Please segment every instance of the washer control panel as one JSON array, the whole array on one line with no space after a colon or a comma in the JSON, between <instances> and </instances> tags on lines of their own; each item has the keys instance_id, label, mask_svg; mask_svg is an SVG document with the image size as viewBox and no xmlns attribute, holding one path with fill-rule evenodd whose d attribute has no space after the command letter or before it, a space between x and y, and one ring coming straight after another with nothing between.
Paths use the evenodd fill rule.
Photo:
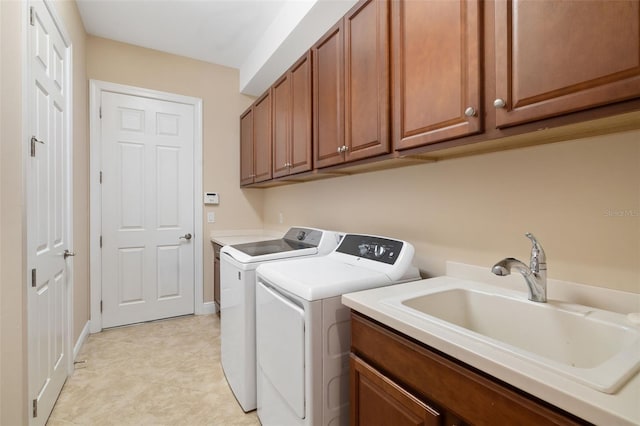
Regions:
<instances>
[{"instance_id":1,"label":"washer control panel","mask_svg":"<svg viewBox=\"0 0 640 426\"><path fill-rule=\"evenodd\" d=\"M393 265L396 261L403 247L404 242L385 238L367 235L347 234L335 251L354 256Z\"/></svg>"},{"instance_id":2,"label":"washer control panel","mask_svg":"<svg viewBox=\"0 0 640 426\"><path fill-rule=\"evenodd\" d=\"M317 247L320 243L323 235L322 231L316 229L304 228L292 227L286 233L283 238L290 241L302 243Z\"/></svg>"}]
</instances>

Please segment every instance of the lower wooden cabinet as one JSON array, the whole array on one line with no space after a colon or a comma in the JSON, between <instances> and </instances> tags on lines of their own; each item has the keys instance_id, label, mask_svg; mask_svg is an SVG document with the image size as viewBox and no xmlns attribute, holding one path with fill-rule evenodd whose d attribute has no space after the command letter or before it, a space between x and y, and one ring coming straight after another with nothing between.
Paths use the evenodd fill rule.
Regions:
<instances>
[{"instance_id":1,"label":"lower wooden cabinet","mask_svg":"<svg viewBox=\"0 0 640 426\"><path fill-rule=\"evenodd\" d=\"M350 381L351 425L465 425L469 424L486 425L578 425L587 423L563 411L467 366L411 339L354 312L351 323L352 333Z\"/></svg>"},{"instance_id":2,"label":"lower wooden cabinet","mask_svg":"<svg viewBox=\"0 0 640 426\"><path fill-rule=\"evenodd\" d=\"M214 301L216 308L217 315L220 316L220 251L222 247L221 244L213 243L214 253Z\"/></svg>"},{"instance_id":3,"label":"lower wooden cabinet","mask_svg":"<svg viewBox=\"0 0 640 426\"><path fill-rule=\"evenodd\" d=\"M374 426L394 425L399 426L408 425L439 425L441 417L440 413L419 400L388 378L356 356L352 354L350 360L352 397L351 402L351 425Z\"/></svg>"}]
</instances>

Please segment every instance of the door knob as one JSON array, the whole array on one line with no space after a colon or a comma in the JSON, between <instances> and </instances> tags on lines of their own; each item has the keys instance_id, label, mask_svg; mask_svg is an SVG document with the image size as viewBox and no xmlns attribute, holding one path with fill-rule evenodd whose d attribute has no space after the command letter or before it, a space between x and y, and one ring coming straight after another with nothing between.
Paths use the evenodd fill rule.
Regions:
<instances>
[{"instance_id":1,"label":"door knob","mask_svg":"<svg viewBox=\"0 0 640 426\"><path fill-rule=\"evenodd\" d=\"M190 239L192 238L192 234L188 233L183 236L180 236L179 239L191 240Z\"/></svg>"},{"instance_id":2,"label":"door knob","mask_svg":"<svg viewBox=\"0 0 640 426\"><path fill-rule=\"evenodd\" d=\"M66 249L63 254L64 259L75 256L76 254L75 252L71 252L67 249Z\"/></svg>"}]
</instances>

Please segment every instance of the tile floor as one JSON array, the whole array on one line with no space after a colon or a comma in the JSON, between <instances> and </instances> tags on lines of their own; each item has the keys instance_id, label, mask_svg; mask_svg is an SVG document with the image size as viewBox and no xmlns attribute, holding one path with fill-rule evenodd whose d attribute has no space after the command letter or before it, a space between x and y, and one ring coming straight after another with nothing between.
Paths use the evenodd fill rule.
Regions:
<instances>
[{"instance_id":1,"label":"tile floor","mask_svg":"<svg viewBox=\"0 0 640 426\"><path fill-rule=\"evenodd\" d=\"M220 335L219 318L214 315L189 316L108 330L89 336L76 361L86 360L85 368L79 366L66 383L47 424L51 426L94 425L168 425L174 426L209 425L259 425L255 411L245 415L227 385L220 362Z\"/></svg>"}]
</instances>

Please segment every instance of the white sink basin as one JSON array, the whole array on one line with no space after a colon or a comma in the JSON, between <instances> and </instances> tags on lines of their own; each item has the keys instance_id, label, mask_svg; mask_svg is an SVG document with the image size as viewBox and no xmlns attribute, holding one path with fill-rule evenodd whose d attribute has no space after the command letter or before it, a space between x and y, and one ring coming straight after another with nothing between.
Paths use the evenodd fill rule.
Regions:
<instances>
[{"instance_id":1,"label":"white sink basin","mask_svg":"<svg viewBox=\"0 0 640 426\"><path fill-rule=\"evenodd\" d=\"M579 305L550 301L546 303L532 302L512 292L488 292L462 286L436 289L407 297L384 300L386 304L454 331L462 336L476 340L506 351L554 371L599 391L613 394L640 369L640 327L633 324L623 315Z\"/></svg>"}]
</instances>

